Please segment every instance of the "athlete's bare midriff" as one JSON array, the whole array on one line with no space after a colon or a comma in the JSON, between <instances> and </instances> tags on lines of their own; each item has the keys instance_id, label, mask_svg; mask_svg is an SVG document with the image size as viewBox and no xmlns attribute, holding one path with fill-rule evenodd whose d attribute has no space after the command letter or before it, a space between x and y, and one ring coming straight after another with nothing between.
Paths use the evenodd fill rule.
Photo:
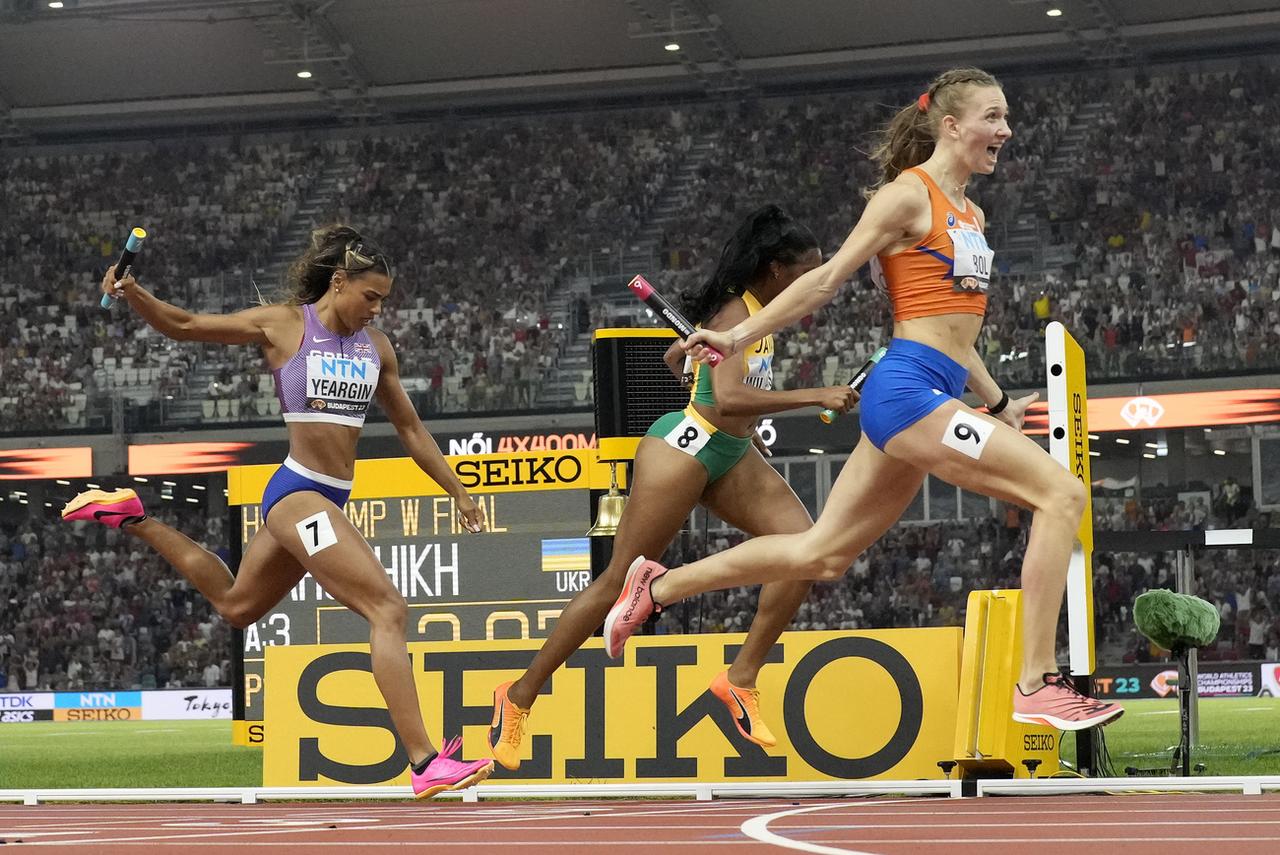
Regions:
<instances>
[{"instance_id":1,"label":"athlete's bare midriff","mask_svg":"<svg viewBox=\"0 0 1280 855\"><path fill-rule=\"evenodd\" d=\"M693 402L693 408L718 430L729 435L739 437L750 437L754 432L760 417L755 415L739 416L728 416L719 414L714 406Z\"/></svg>"},{"instance_id":2,"label":"athlete's bare midriff","mask_svg":"<svg viewBox=\"0 0 1280 855\"><path fill-rule=\"evenodd\" d=\"M971 355L984 321L984 317L976 314L954 313L895 321L893 337L912 340L936 349L959 363L964 364Z\"/></svg>"},{"instance_id":3,"label":"athlete's bare midriff","mask_svg":"<svg viewBox=\"0 0 1280 855\"><path fill-rule=\"evenodd\" d=\"M291 457L301 465L316 472L344 480L353 479L357 444L361 429L342 425L318 423L294 422L287 425Z\"/></svg>"}]
</instances>

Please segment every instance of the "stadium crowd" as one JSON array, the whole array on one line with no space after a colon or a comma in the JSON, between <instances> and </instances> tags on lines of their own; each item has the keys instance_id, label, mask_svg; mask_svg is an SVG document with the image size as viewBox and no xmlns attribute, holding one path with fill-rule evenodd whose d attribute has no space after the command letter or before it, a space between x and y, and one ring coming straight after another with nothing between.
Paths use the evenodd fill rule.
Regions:
<instances>
[{"instance_id":1,"label":"stadium crowd","mask_svg":"<svg viewBox=\"0 0 1280 855\"><path fill-rule=\"evenodd\" d=\"M85 419L114 394L145 401L236 399L236 420L265 418L256 352L173 345L149 333L127 311L100 312L90 296L130 226L145 222L155 234L139 266L144 280L181 305L222 312L274 293L276 281L259 278L289 227L344 218L383 241L396 261L399 285L381 323L398 340L404 375L425 410L449 412L537 407L537 391L581 328L556 296L581 282L587 253L633 243L666 199L656 251L668 270L663 287L675 292L705 273L737 217L764 200L780 201L833 250L853 222L875 174L865 156L889 104L907 103L905 90L872 93L802 96L738 104L444 123L356 138L220 140L130 146L110 152L54 154L2 149L0 236L17 256L0 277L0 305L24 310L0 315L0 374L42 381L23 403L0 396L6 432L109 424ZM1280 349L1280 182L1275 181L1280 144L1262 130L1280 118L1280 71L1253 65L1219 75L1007 81L1015 136L994 178L976 180L970 192L985 207L999 270L981 348L1002 383L1040 385L1039 330L1050 320L1063 320L1089 351L1092 378L1176 376L1274 368ZM863 357L886 337L886 305L865 277L787 344L791 383L802 384ZM1028 222L1040 254L1002 252L1002 243ZM1060 147L1086 103L1105 105L1098 118L1077 128L1078 146ZM166 405L159 421L199 420L199 409ZM708 152L687 182L675 176L695 151ZM122 175L138 175L128 195L109 190ZM43 295L36 305L23 297L35 286Z\"/></svg>"},{"instance_id":2,"label":"stadium crowd","mask_svg":"<svg viewBox=\"0 0 1280 855\"><path fill-rule=\"evenodd\" d=\"M795 97L747 104L450 123L314 141L226 139L51 154L0 148L0 239L13 251L0 280L0 431L19 435L95 426L87 415L121 393L140 399L233 402L239 420L265 417L263 367L256 351L172 344L151 332L128 311L97 308L96 284L132 225L146 225L154 235L139 264L142 279L165 298L198 311L232 311L277 283L257 279L292 226L348 219L381 241L395 261L398 286L379 324L396 340L405 382L425 413L531 409L566 348L609 309L560 298L584 277L583 257L602 246L625 246L649 225L660 202L673 200L656 245L672 293L704 276L736 219L764 200L781 202L833 250L855 218L874 175L864 156L872 131L910 92ZM980 349L1002 384L1041 386L1040 331L1049 320L1062 320L1086 348L1092 381L1254 371L1280 366L1280 143L1266 130L1280 123L1280 70L1249 66L1223 74L1009 82L1015 137L995 178L976 182L972 193L986 210L1000 271ZM107 528L58 526L36 517L0 524L0 685L11 690L226 684L231 643L226 625L164 562ZM856 561L845 579L816 587L795 620L800 630L960 624L969 589L1016 585L1026 522L1013 517L897 527ZM887 304L866 277L783 339L777 370L786 386L828 384L864 359L888 334ZM1219 655L1274 655L1280 632L1280 556L1262 552L1210 554L1201 566L1202 592L1225 618ZM1198 495L1100 496L1094 507L1097 528L1139 530L1269 524L1233 482ZM1128 611L1137 592L1173 584L1167 556L1099 555L1095 580L1102 641L1110 655L1140 657ZM756 593L743 589L700 597L663 612L661 632L746 629ZM733 543L733 534L681 538L666 558L679 564ZM226 545L221 520L158 510L215 548ZM1030 260L1001 255L1001 240L1026 222L1040 247ZM701 141L710 152L684 184L676 176ZM1104 104L1099 120L1079 128L1072 119L1087 104ZM134 191L112 192L127 174ZM1079 145L1060 145L1074 131Z\"/></svg>"},{"instance_id":3,"label":"stadium crowd","mask_svg":"<svg viewBox=\"0 0 1280 855\"><path fill-rule=\"evenodd\" d=\"M992 291L979 348L998 381L1031 388L1043 385L1042 330L1049 321L1062 320L1085 348L1092 380L1180 377L1274 369L1280 362L1280 183L1276 179L1280 144L1262 130L1280 115L1280 69L1252 66L1226 75L1142 77L1116 84L1082 77L1042 88L1009 86L1014 137L994 178L977 180L969 192L984 208L1001 278ZM705 166L684 217L664 240L680 247L666 256L676 281L690 286L719 249L716 239L758 198L781 198L830 250L842 240L874 175L865 159L849 157L850 145L867 152L874 142L867 134L884 113L869 109L865 100L843 96L756 109L738 118L752 131L726 140L726 155ZM838 365L858 364L889 335L887 307L864 274L860 288L848 288L784 344L794 384L831 383ZM1031 215L1040 254L1014 262L1001 245ZM1106 105L1072 149L1056 152L1076 113L1086 102ZM795 152L802 152L801 193L796 193Z\"/></svg>"},{"instance_id":4,"label":"stadium crowd","mask_svg":"<svg viewBox=\"0 0 1280 855\"><path fill-rule=\"evenodd\" d=\"M11 263L0 279L0 374L11 397L0 399L8 433L46 432L58 426L84 427L88 405L128 392L149 397L182 394L199 352L161 339L128 311L103 312L98 305L97 285L132 227L144 224L153 232L139 262L140 276L164 297L193 310L220 311L244 306L240 289L226 290L227 281L246 281L267 256L317 177L323 158L320 144L282 143L248 145L234 139L227 142L172 142L98 153L49 154L0 152L0 191L7 203L0 217L0 239L11 248ZM13 394L19 384L30 390L19 403ZM127 182L130 193L115 192Z\"/></svg>"},{"instance_id":5,"label":"stadium crowd","mask_svg":"<svg viewBox=\"0 0 1280 855\"><path fill-rule=\"evenodd\" d=\"M93 689L135 689L229 685L232 653L230 627L161 557L114 529L84 522L63 525L35 511L27 518L0 525L0 691L71 691ZM223 516L176 512L152 505L151 514L225 554L226 528Z\"/></svg>"},{"instance_id":6,"label":"stadium crowd","mask_svg":"<svg viewBox=\"0 0 1280 855\"><path fill-rule=\"evenodd\" d=\"M1148 377L1248 371L1276 367L1280 336L1280 186L1276 164L1280 146L1264 129L1280 115L1280 70L1249 65L1232 74L1143 76L1113 88L1107 95L1111 108L1089 127L1080 148L1083 157L1069 170L1044 178L1052 241L1071 247L1069 265L1016 291L1019 330L1036 330L1047 319L1062 319L1086 345L1094 376ZM1021 365L1024 375L1036 366L1034 358Z\"/></svg>"}]
</instances>

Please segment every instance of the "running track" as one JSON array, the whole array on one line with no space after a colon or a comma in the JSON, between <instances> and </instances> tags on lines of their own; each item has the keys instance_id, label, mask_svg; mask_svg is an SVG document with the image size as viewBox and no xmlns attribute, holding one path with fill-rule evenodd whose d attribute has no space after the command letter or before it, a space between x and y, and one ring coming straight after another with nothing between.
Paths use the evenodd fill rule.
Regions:
<instances>
[{"instance_id":1,"label":"running track","mask_svg":"<svg viewBox=\"0 0 1280 855\"><path fill-rule=\"evenodd\" d=\"M512 846L522 855L684 853L699 847L709 855L798 852L879 855L966 853L993 855L1078 853L1085 841L1097 852L1125 855L1262 855L1280 852L1280 796L1192 795L1040 796L971 799L915 798L880 799L726 800L712 802L622 801L519 803L342 803L82 805L0 806L0 842L8 853L27 847L78 854L190 850L203 855L302 852L373 852L403 845L411 850L486 854Z\"/></svg>"}]
</instances>

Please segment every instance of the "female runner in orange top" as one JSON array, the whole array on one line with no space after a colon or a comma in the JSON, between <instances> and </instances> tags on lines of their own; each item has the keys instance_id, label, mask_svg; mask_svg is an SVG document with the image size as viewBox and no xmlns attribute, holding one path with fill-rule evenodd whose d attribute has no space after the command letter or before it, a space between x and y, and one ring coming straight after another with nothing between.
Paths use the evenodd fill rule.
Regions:
<instances>
[{"instance_id":1,"label":"female runner in orange top","mask_svg":"<svg viewBox=\"0 0 1280 855\"><path fill-rule=\"evenodd\" d=\"M1057 671L1055 637L1072 546L1087 496L1085 486L1018 429L1035 394L1011 401L987 371L974 346L983 322L993 257L983 235L985 216L964 193L972 174L992 174L1004 144L1011 138L1006 99L995 77L976 68L948 70L933 81L926 92L893 118L874 157L883 169L882 180L845 243L833 258L804 275L770 304L728 331L701 330L688 340L689 353L701 360L708 345L729 356L769 332L788 326L831 300L840 286L868 261L894 304L894 339L863 389L860 407L863 435L841 473L815 526L805 533L758 537L727 551L669 572L655 561L637 562L605 624L606 642L613 656L654 608L708 590L797 578L833 580L842 577L853 560L899 518L929 473L965 489L1028 507L1035 513L1023 565L1023 659L1014 699L1014 719L1075 731L1115 720L1123 708L1084 697ZM984 413L959 400L966 386L989 405Z\"/></svg>"}]
</instances>

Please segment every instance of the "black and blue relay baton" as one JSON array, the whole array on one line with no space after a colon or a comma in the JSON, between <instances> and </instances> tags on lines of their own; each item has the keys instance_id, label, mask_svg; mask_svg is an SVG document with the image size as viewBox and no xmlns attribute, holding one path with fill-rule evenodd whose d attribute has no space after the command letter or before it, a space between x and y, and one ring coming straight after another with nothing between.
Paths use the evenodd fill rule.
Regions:
<instances>
[{"instance_id":1,"label":"black and blue relay baton","mask_svg":"<svg viewBox=\"0 0 1280 855\"><path fill-rule=\"evenodd\" d=\"M114 268L114 281L119 281L129 273L136 254L140 251L143 243L147 236L147 232L141 227L133 228L117 263ZM113 299L109 294L103 293L100 304L103 309L109 309L113 303Z\"/></svg>"}]
</instances>

